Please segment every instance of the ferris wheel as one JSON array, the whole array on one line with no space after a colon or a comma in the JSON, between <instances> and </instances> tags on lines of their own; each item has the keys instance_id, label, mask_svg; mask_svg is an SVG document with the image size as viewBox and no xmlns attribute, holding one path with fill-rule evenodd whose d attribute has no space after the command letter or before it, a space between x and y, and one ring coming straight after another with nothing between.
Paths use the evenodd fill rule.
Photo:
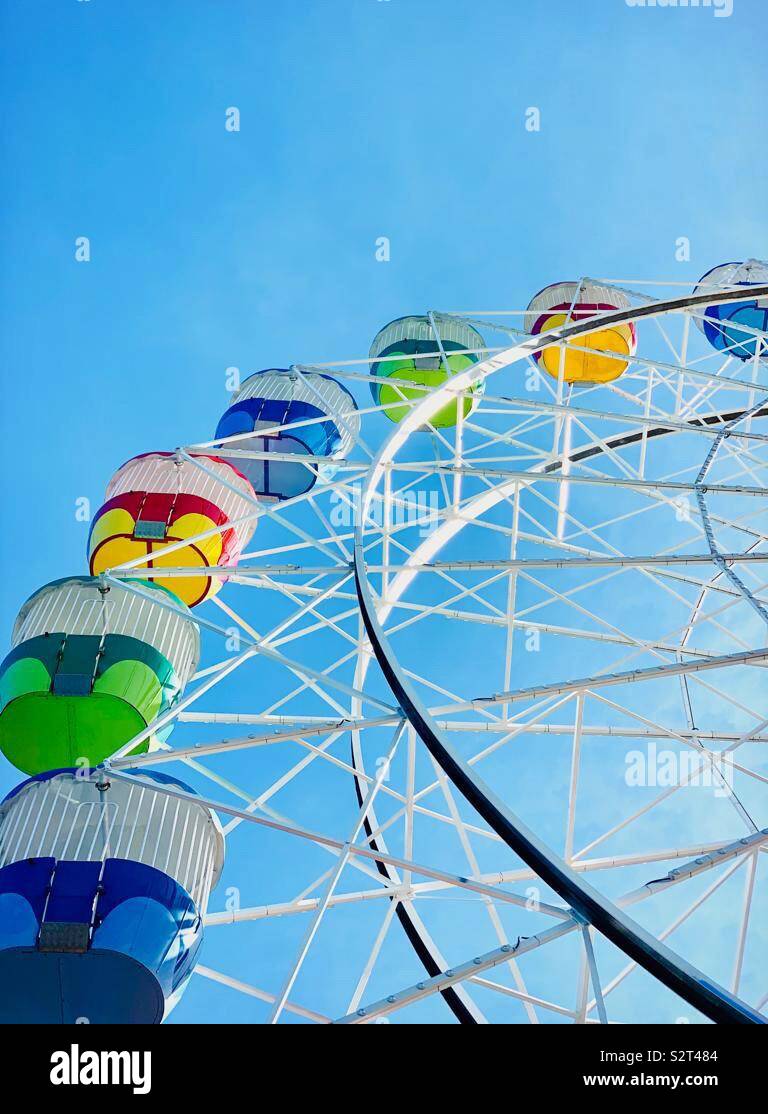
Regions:
<instances>
[{"instance_id":1,"label":"ferris wheel","mask_svg":"<svg viewBox=\"0 0 768 1114\"><path fill-rule=\"evenodd\" d=\"M260 371L238 384L223 415L197 442L142 453L116 470L91 525L86 571L45 585L21 607L0 673L0 750L27 778L0 805L0 1021L160 1022L172 1012L194 1022L237 1005L249 1021L270 1023L764 1021L767 906L768 563L768 265L751 260L715 267L691 290L678 283L599 278L553 283L516 311L427 311L393 321L378 333L365 359Z\"/></svg>"}]
</instances>

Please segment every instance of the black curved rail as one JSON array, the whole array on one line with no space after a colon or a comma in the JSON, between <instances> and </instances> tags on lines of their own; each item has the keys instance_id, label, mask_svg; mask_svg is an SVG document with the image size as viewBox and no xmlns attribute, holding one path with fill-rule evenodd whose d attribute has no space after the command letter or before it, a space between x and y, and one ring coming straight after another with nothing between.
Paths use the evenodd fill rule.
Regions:
<instances>
[{"instance_id":1,"label":"black curved rail","mask_svg":"<svg viewBox=\"0 0 768 1114\"><path fill-rule=\"evenodd\" d=\"M582 879L511 811L455 752L404 675L378 621L365 566L362 526L359 522L354 555L355 581L362 618L377 661L406 717L437 762L466 799L505 843L582 918L623 951L627 956L713 1022L733 1024L766 1024L766 1018L725 988L717 984L654 937ZM737 300L743 291L684 297L667 303L654 303L601 317L601 323L624 323L664 313ZM584 321L554 331L518 346L521 354L531 355L545 346L593 331L595 321ZM435 960L401 903L397 912L409 939L430 975L437 974ZM680 431L662 425L607 440L606 446L620 448L641 440ZM692 430L733 422L748 411L737 411L696 417L688 423ZM442 994L458 1019L465 1023L475 1021L462 1001L450 997L457 992L451 988ZM602 444L572 453L568 459L575 463L604 452ZM544 471L555 471L562 467L563 459L550 462ZM768 287L755 287L749 292L761 297L768 294ZM759 418L768 415L768 406L751 415ZM362 787L355 778L357 795ZM383 863L378 868L388 875Z\"/></svg>"},{"instance_id":2,"label":"black curved rail","mask_svg":"<svg viewBox=\"0 0 768 1114\"><path fill-rule=\"evenodd\" d=\"M441 974L444 968L434 951L431 941L422 931L418 922L412 915L407 905L393 897L389 900L397 901L395 913L408 940L430 978L434 978ZM460 1024L478 1024L479 1020L472 1008L472 1002L461 988L449 987L441 991L441 996ZM373 851L386 853L386 846L372 838L374 828L369 818L370 810L364 821L364 828L369 845ZM395 877L392 867L387 863L376 859L376 866L380 874L389 881L394 883ZM355 777L355 790L359 807L363 807L364 797L359 777ZM353 764L357 769L357 757L353 746Z\"/></svg>"}]
</instances>

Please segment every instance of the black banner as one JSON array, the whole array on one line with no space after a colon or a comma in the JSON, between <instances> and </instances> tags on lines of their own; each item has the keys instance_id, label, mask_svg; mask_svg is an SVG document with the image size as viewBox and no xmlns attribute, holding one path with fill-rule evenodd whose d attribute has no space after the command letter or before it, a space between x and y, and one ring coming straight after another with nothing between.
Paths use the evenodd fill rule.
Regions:
<instances>
[{"instance_id":1,"label":"black banner","mask_svg":"<svg viewBox=\"0 0 768 1114\"><path fill-rule=\"evenodd\" d=\"M346 1088L359 1072L361 1086L387 1064L395 1071L397 1089L406 1081L411 1088L443 1087L453 1079L469 1087L499 1086L505 1078L515 1093L546 1094L548 1099L591 1091L670 1092L755 1090L760 1084L758 1069L766 1045L763 1027L669 1026L598 1026L433 1027L411 1032L409 1027L394 1025L360 1026L357 1036L330 1026L264 1026L62 1027L6 1027L0 1030L0 1065L6 1088L33 1095L70 1090L116 1089L127 1095L178 1098L182 1093L199 1097L224 1085L228 1097L253 1095L268 1080L273 1088L282 1076L296 1098L305 1084L317 1093L333 1086L333 1071ZM381 1098L387 1093L386 1079L381 1076Z\"/></svg>"}]
</instances>

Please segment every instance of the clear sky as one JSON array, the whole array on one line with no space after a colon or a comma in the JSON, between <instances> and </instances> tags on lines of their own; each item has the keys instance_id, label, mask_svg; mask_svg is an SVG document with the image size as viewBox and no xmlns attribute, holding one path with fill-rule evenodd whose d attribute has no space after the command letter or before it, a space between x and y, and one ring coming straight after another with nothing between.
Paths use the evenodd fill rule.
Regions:
<instances>
[{"instance_id":1,"label":"clear sky","mask_svg":"<svg viewBox=\"0 0 768 1114\"><path fill-rule=\"evenodd\" d=\"M75 518L76 499L87 497L96 509L114 468L138 452L209 438L226 403L225 371L363 357L376 330L393 317L430 308L518 308L549 281L583 275L694 280L718 262L767 255L765 0L737 0L728 19L709 8L637 8L618 0L298 0L280 4L259 0L0 0L3 116L2 253L0 260L0 489L6 542L0 554L0 639L7 643L18 606L41 583L84 570L87 526ZM226 1016L220 998L197 990L183 1017ZM0 758L0 789L10 788L19 775ZM690 238L691 263L675 261L676 239ZM75 261L76 238L90 238L91 262ZM391 261L376 261L377 238L390 238ZM541 131L526 130L526 110L540 109ZM226 110L239 109L240 131L225 130ZM225 1008L252 1014L231 994Z\"/></svg>"}]
</instances>

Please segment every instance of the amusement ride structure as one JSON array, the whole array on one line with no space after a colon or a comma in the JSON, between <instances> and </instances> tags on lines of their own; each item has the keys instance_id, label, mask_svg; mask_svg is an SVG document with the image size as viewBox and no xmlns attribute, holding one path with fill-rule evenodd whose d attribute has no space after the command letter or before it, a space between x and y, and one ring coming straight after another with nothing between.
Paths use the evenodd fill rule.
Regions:
<instances>
[{"instance_id":1,"label":"amusement ride structure","mask_svg":"<svg viewBox=\"0 0 768 1114\"><path fill-rule=\"evenodd\" d=\"M751 260L715 267L692 290L679 283L585 278L546 286L523 310L427 312L394 320L377 334L366 360L258 371L239 384L217 426L200 442L141 454L118 468L90 525L86 573L52 581L22 604L0 672L0 751L26 778L0 807L0 1022L157 1022L205 981L207 995L244 996L252 1020L276 1023L713 1021L757 1024L766 1020L767 798L768 645L768 264Z\"/></svg>"}]
</instances>

